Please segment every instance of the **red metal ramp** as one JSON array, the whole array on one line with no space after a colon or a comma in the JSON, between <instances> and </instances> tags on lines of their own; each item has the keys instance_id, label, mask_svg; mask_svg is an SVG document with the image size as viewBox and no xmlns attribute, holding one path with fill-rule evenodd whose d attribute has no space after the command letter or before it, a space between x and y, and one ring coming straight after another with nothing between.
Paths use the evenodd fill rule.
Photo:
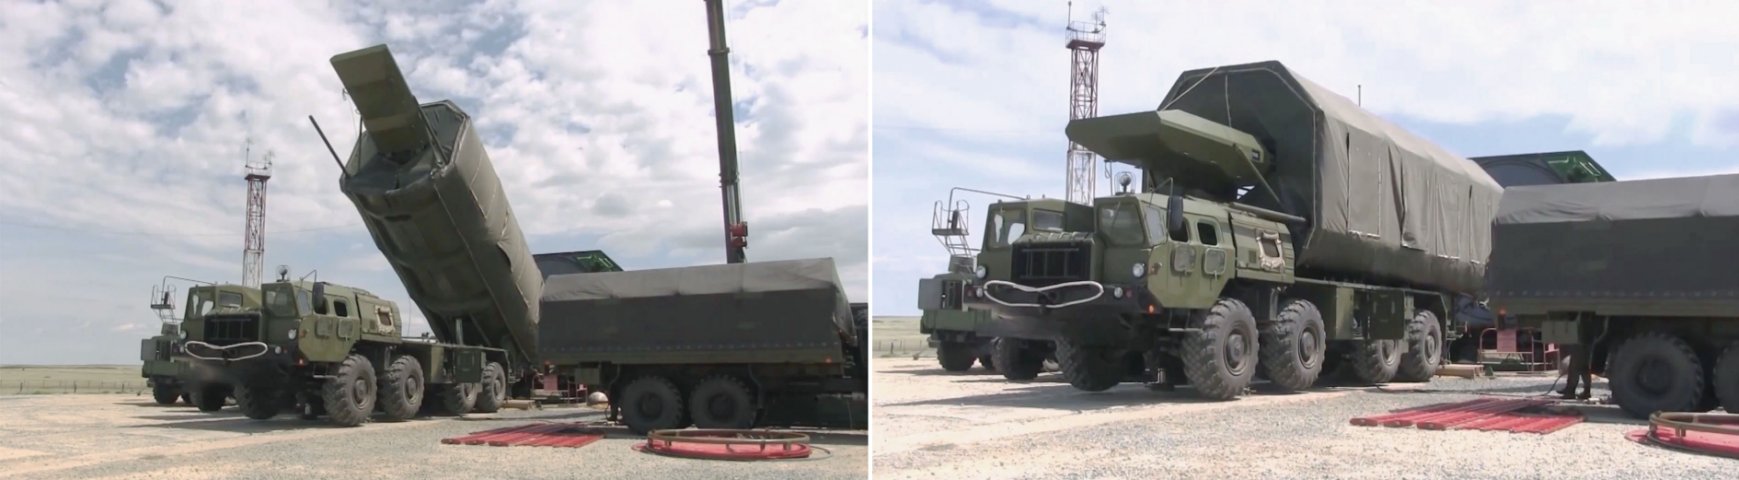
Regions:
<instances>
[{"instance_id":1,"label":"red metal ramp","mask_svg":"<svg viewBox=\"0 0 1739 480\"><path fill-rule=\"evenodd\" d=\"M701 429L682 430L656 430L648 434L647 441L634 447L638 451L678 457L719 460L768 460L808 458L812 452L809 436L799 433L764 430Z\"/></svg>"},{"instance_id":2,"label":"red metal ramp","mask_svg":"<svg viewBox=\"0 0 1739 480\"><path fill-rule=\"evenodd\" d=\"M603 438L603 432L589 425L578 423L538 423L534 424L502 428L478 432L463 436L442 439L440 443L459 445L521 446L540 446L574 448L586 446Z\"/></svg>"},{"instance_id":3,"label":"red metal ramp","mask_svg":"<svg viewBox=\"0 0 1739 480\"><path fill-rule=\"evenodd\" d=\"M1422 430L1459 430L1504 431L1519 433L1549 434L1583 421L1581 413L1563 411L1550 408L1556 402L1545 399L1512 399L1483 397L1475 400L1435 404L1398 410L1386 414L1352 418L1349 423L1356 426L1381 426L1395 428L1416 427Z\"/></svg>"},{"instance_id":4,"label":"red metal ramp","mask_svg":"<svg viewBox=\"0 0 1739 480\"><path fill-rule=\"evenodd\" d=\"M1698 414L1690 413L1658 412L1651 415L1649 428L1627 432L1626 436L1632 441L1688 451L1739 459L1739 414Z\"/></svg>"}]
</instances>

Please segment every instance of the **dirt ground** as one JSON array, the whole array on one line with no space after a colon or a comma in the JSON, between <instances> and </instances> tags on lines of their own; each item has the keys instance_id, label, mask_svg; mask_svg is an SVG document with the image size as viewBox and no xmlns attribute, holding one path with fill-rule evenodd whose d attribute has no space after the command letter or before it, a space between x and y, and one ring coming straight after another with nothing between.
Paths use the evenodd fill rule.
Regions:
<instances>
[{"instance_id":1,"label":"dirt ground","mask_svg":"<svg viewBox=\"0 0 1739 480\"><path fill-rule=\"evenodd\" d=\"M1585 422L1545 436L1499 432L1446 431L1350 426L1350 418L1415 406L1492 396L1527 397L1555 388L1553 376L1500 377L1493 379L1439 378L1428 384L1395 384L1381 388L1324 388L1298 394L1254 393L1232 402L1200 401L1186 385L1172 392L1157 392L1129 383L1098 394L1077 391L1052 372L1033 381L1014 383L980 369L959 373L944 372L932 359L878 358L873 385L873 471L876 479L923 478L1561 478L1733 478L1734 460L1690 454L1632 443L1624 435L1646 424L1623 415L1615 406L1580 404L1569 407L1588 415ZM1603 382L1597 380L1596 399L1605 394Z\"/></svg>"},{"instance_id":2,"label":"dirt ground","mask_svg":"<svg viewBox=\"0 0 1739 480\"><path fill-rule=\"evenodd\" d=\"M231 406L211 415L187 405L159 406L146 395L0 395L0 478L167 478L548 478L865 478L868 472L866 431L811 433L814 446L822 448L811 459L775 462L731 462L669 458L633 451L645 438L614 427L604 440L576 449L442 445L440 439L486 430L538 422L599 422L603 417L602 410L580 407L523 411L507 410L497 414L463 419L443 417L396 423L372 423L354 428L335 428L322 421L304 421L289 413L267 421L248 420Z\"/></svg>"}]
</instances>

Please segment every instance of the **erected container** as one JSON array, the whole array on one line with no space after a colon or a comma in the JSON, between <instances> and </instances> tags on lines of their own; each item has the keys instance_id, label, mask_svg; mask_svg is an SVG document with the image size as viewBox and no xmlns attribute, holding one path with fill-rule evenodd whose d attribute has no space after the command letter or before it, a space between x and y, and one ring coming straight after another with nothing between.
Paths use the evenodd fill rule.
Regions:
<instances>
[{"instance_id":1,"label":"erected container","mask_svg":"<svg viewBox=\"0 0 1739 480\"><path fill-rule=\"evenodd\" d=\"M360 136L345 167L340 189L356 206L376 244L397 273L413 301L423 311L434 333L441 341L506 349L516 364L529 364L536 358L538 303L543 281L512 212L499 179L469 116L450 100L419 105L385 44L334 56L330 61L359 111L366 133Z\"/></svg>"},{"instance_id":2,"label":"erected container","mask_svg":"<svg viewBox=\"0 0 1739 480\"><path fill-rule=\"evenodd\" d=\"M1158 115L1152 112L1076 120L1066 129L1070 139L1111 160L1142 166L1150 188L1173 176L1202 194L1304 218L1291 237L1302 274L1466 292L1479 290L1489 247L1490 223L1503 189L1477 165L1364 110L1350 100L1293 73L1279 62L1271 61L1194 70L1183 73L1166 96ZM1254 157L1249 163L1208 160L1227 157L1229 152ZM1179 149L1189 152L1194 162L1164 157ZM1261 148L1243 152L1244 140ZM1227 143L1203 142L1203 138L1230 139ZM1233 191L1242 186L1251 189L1240 197Z\"/></svg>"}]
</instances>

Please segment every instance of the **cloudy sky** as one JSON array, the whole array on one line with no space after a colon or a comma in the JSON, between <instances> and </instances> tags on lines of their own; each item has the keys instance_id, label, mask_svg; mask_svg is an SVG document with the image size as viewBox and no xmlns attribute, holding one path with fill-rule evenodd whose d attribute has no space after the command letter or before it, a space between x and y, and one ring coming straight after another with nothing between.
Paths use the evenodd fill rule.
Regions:
<instances>
[{"instance_id":1,"label":"cloudy sky","mask_svg":"<svg viewBox=\"0 0 1739 480\"><path fill-rule=\"evenodd\" d=\"M7 2L0 23L0 175L0 363L136 363L138 340L156 332L158 320L147 307L150 290L164 275L239 282L246 188L242 178L245 141L252 137L254 155L275 152L275 175L268 185L266 277L283 263L299 274L317 268L321 279L361 286L416 310L337 187L338 172L305 117L316 116L341 153L355 140L358 124L328 61L333 54L387 42L421 101L452 99L475 117L533 252L602 248L629 270L723 262L717 162L703 2L443 1L317 2L138 1ZM869 11L829 2L762 1L729 1L727 9L745 214L751 226L749 260L834 257L853 300L868 297Z\"/></svg>"},{"instance_id":2,"label":"cloudy sky","mask_svg":"<svg viewBox=\"0 0 1739 480\"><path fill-rule=\"evenodd\" d=\"M1303 76L1351 98L1363 84L1363 106L1463 156L1584 149L1621 179L1739 172L1739 70L1739 30L1732 26L1739 4L1719 1L1681 1L1668 8L1629 1L1411 2L1405 8L1375 1L1150 2L1081 0L1073 5L1078 19L1100 4L1108 8L1107 46L1101 51L1100 113L1105 115L1155 109L1182 70L1277 59ZM1070 56L1065 46L1066 1L876 1L873 9L874 114L874 310L879 314L916 314L916 280L946 269L946 252L928 232L932 205L957 185L1023 195L1063 197ZM974 207L976 235L988 197L966 197ZM1110 181L1100 178L1101 193L1108 193Z\"/></svg>"}]
</instances>

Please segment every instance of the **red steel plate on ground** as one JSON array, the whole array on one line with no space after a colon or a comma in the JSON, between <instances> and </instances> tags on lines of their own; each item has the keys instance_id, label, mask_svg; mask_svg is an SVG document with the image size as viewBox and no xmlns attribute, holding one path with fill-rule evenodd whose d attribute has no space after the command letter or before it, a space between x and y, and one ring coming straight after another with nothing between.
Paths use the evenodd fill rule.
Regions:
<instances>
[{"instance_id":1,"label":"red steel plate on ground","mask_svg":"<svg viewBox=\"0 0 1739 480\"><path fill-rule=\"evenodd\" d=\"M767 430L712 429L679 430L655 430L648 433L647 441L633 447L637 451L690 458L722 460L767 460L808 458L812 452L807 434Z\"/></svg>"},{"instance_id":2,"label":"red steel plate on ground","mask_svg":"<svg viewBox=\"0 0 1739 480\"><path fill-rule=\"evenodd\" d=\"M758 460L808 458L812 451L808 445L798 444L785 448L778 446L764 446L706 444L649 442L635 445L635 450L678 456L707 459L728 460Z\"/></svg>"},{"instance_id":3,"label":"red steel plate on ground","mask_svg":"<svg viewBox=\"0 0 1739 480\"><path fill-rule=\"evenodd\" d=\"M582 447L603 439L603 434L583 424L541 423L482 431L463 436L441 439L442 444L508 446L543 446L572 448Z\"/></svg>"},{"instance_id":4,"label":"red steel plate on ground","mask_svg":"<svg viewBox=\"0 0 1739 480\"><path fill-rule=\"evenodd\" d=\"M1526 413L1521 411L1552 405L1553 401L1542 399L1505 399L1487 397L1474 400L1428 405L1393 411L1386 414L1353 418L1350 423L1357 426L1382 426L1396 428L1415 427L1426 430L1449 430L1509 431L1515 433L1547 434L1581 422L1582 415L1574 413Z\"/></svg>"}]
</instances>

